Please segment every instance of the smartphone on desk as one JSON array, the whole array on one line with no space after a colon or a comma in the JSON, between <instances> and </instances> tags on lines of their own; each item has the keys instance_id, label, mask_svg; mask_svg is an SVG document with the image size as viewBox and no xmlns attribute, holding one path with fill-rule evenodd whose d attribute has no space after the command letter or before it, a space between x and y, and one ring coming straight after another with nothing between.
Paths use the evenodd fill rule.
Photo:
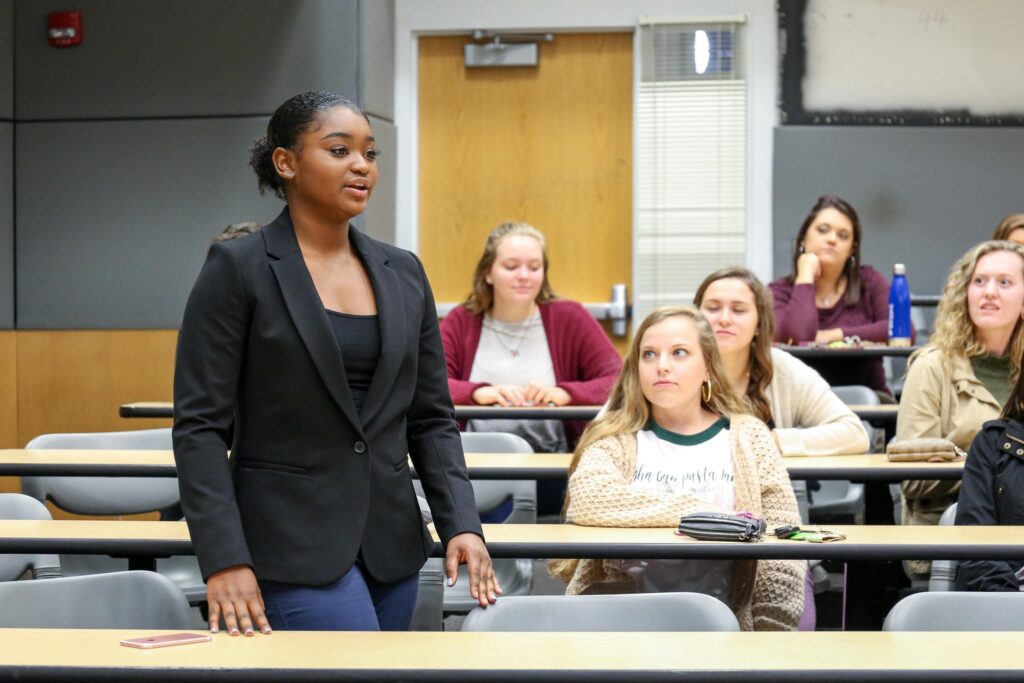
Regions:
<instances>
[{"instance_id":1,"label":"smartphone on desk","mask_svg":"<svg viewBox=\"0 0 1024 683\"><path fill-rule=\"evenodd\" d=\"M212 635L208 634L182 633L171 634L120 640L122 646L144 649L149 649L196 643L207 642L212 641Z\"/></svg>"}]
</instances>

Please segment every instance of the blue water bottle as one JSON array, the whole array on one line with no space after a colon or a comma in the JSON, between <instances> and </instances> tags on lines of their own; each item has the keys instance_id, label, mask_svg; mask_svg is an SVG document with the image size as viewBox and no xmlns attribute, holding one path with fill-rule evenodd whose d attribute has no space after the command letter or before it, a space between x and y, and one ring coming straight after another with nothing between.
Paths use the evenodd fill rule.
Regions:
<instances>
[{"instance_id":1,"label":"blue water bottle","mask_svg":"<svg viewBox=\"0 0 1024 683\"><path fill-rule=\"evenodd\" d=\"M889 321L888 330L889 346L910 346L912 342L911 337L911 300L909 287L906 276L904 263L895 263L893 269L893 278L890 289L889 302Z\"/></svg>"}]
</instances>

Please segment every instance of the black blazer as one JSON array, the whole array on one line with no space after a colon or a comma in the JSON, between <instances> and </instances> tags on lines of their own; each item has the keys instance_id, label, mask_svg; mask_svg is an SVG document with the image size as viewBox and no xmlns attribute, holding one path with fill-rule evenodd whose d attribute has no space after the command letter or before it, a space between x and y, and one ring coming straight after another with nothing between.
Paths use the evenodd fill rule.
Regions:
<instances>
[{"instance_id":1,"label":"black blazer","mask_svg":"<svg viewBox=\"0 0 1024 683\"><path fill-rule=\"evenodd\" d=\"M420 514L406 457L411 454L443 542L462 532L482 533L447 386L446 367L433 298L422 265L413 254L370 238L350 227L350 239L367 272L376 296L382 344L380 359L361 410L357 415L330 322L300 252L287 208L259 233L212 246L188 300L178 342L174 384L174 449L183 509L204 578L231 565L250 565L260 579L321 586L345 574L359 555L372 578L389 583L412 575L421 567L433 545Z\"/></svg>"}]
</instances>

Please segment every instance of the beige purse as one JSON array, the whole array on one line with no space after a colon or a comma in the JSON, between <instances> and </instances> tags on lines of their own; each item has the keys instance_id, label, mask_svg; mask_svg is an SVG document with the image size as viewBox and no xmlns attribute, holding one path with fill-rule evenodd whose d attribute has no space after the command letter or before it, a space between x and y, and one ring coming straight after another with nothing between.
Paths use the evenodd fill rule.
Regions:
<instances>
[{"instance_id":1,"label":"beige purse","mask_svg":"<svg viewBox=\"0 0 1024 683\"><path fill-rule=\"evenodd\" d=\"M946 462L959 461L966 458L966 453L951 441L947 439L928 437L897 440L889 443L886 449L887 458L891 462Z\"/></svg>"}]
</instances>

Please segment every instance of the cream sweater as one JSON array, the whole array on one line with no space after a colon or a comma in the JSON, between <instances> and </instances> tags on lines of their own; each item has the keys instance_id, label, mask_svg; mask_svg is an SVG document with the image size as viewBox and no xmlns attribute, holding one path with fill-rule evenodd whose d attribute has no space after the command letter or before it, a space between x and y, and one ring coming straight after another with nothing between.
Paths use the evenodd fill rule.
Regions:
<instances>
[{"instance_id":1,"label":"cream sweater","mask_svg":"<svg viewBox=\"0 0 1024 683\"><path fill-rule=\"evenodd\" d=\"M688 495L662 493L629 486L637 458L636 434L630 433L600 440L585 450L568 484L569 505L566 520L579 525L613 527L665 527L676 529L681 515L712 509L707 503ZM730 428L730 446L733 460L736 510L749 511L766 519L770 528L785 523L800 524L793 492L779 453L766 426L754 417L740 415L732 418ZM764 560L735 562L729 603L743 630L796 630L803 610L805 561ZM602 560L580 560L569 563L561 575L568 583L567 594L632 592L632 579L617 568L614 562Z\"/></svg>"},{"instance_id":2,"label":"cream sweater","mask_svg":"<svg viewBox=\"0 0 1024 683\"><path fill-rule=\"evenodd\" d=\"M812 368L793 356L775 347L771 351L773 367L773 378L766 391L783 456L822 456L866 453L869 447L868 437L861 421L832 391L827 382Z\"/></svg>"}]
</instances>

